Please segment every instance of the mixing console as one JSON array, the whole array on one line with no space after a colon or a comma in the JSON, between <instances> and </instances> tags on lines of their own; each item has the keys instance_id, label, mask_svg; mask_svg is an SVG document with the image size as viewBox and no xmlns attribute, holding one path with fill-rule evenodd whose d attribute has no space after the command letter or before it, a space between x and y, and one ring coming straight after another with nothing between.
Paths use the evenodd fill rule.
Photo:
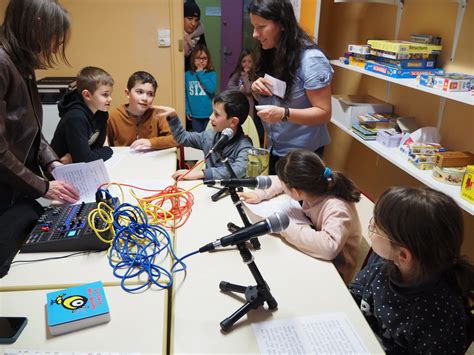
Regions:
<instances>
[{"instance_id":1,"label":"mixing console","mask_svg":"<svg viewBox=\"0 0 474 355\"><path fill-rule=\"evenodd\" d=\"M83 203L80 204L57 206L51 206L46 208L44 213L39 219L36 225L30 233L21 249L23 253L34 252L80 251L91 250L105 250L110 246L97 238L93 231L88 225L87 219L91 210L97 208L97 203ZM100 229L105 227L105 223L96 217L96 226Z\"/></svg>"}]
</instances>

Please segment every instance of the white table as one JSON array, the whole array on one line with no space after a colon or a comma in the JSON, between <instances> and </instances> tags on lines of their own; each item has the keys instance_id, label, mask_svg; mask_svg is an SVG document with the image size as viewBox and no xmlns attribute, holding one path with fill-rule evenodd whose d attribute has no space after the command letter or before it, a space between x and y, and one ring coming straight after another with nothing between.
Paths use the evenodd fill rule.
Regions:
<instances>
[{"instance_id":1,"label":"white table","mask_svg":"<svg viewBox=\"0 0 474 355\"><path fill-rule=\"evenodd\" d=\"M166 346L167 318L167 305L164 291L150 291L140 294L129 294L122 291L120 287L106 287L105 291L111 314L111 322L54 337L50 335L47 329L45 307L47 291L0 292L0 311L2 316L24 316L28 317L28 323L16 342L8 345L0 345L0 353L4 353L5 349L64 351L100 352L141 352L141 354L160 354L165 353Z\"/></svg>"},{"instance_id":2,"label":"white table","mask_svg":"<svg viewBox=\"0 0 474 355\"><path fill-rule=\"evenodd\" d=\"M173 290L173 307L171 329L171 353L179 354L195 352L202 353L255 353L259 351L250 323L325 313L344 312L370 352L379 354L383 352L371 330L332 263L314 259L289 246L278 237L269 235L260 237L261 249L253 252L255 262L278 304L278 310L271 312L261 308L250 312L234 325L233 331L222 334L219 323L242 305L243 295L221 293L218 284L223 280L246 286L256 284L248 268L243 262L238 251L231 246L212 253L197 254L185 260L188 266L187 275L177 273ZM176 231L176 247L178 256L183 256L218 238L229 234L226 227L228 221L243 226L240 218L229 196L217 202L211 202L210 197L216 190L203 186L193 190L195 201L192 215L184 227ZM181 182L180 187L192 187L196 182Z\"/></svg>"}]
</instances>

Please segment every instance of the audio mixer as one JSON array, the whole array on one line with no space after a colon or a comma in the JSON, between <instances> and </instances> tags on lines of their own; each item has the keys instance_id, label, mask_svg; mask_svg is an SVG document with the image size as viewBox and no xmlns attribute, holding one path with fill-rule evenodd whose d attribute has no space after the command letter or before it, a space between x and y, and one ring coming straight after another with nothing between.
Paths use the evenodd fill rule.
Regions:
<instances>
[{"instance_id":1,"label":"audio mixer","mask_svg":"<svg viewBox=\"0 0 474 355\"><path fill-rule=\"evenodd\" d=\"M109 243L105 243L98 239L93 230L89 227L87 219L90 212L97 207L97 203L93 202L89 203L83 203L78 204L47 207L21 248L21 252L27 253L32 252L84 251L89 250L105 250L109 247ZM105 223L96 217L95 224L98 229L105 228Z\"/></svg>"}]
</instances>

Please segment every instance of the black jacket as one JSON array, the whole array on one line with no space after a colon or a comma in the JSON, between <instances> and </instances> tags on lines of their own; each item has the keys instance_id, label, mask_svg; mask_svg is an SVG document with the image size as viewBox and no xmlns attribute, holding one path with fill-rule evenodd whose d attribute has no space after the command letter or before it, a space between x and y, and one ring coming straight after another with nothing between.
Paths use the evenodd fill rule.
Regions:
<instances>
[{"instance_id":1,"label":"black jacket","mask_svg":"<svg viewBox=\"0 0 474 355\"><path fill-rule=\"evenodd\" d=\"M59 114L61 119L57 127L50 145L55 151L60 158L68 153L71 154L74 163L81 162L88 162L100 159L106 160L110 158L113 154L111 147L103 147L106 137L106 132L108 113L103 111L97 111L94 115L84 102L80 94L75 90L64 95L58 104Z\"/></svg>"}]
</instances>

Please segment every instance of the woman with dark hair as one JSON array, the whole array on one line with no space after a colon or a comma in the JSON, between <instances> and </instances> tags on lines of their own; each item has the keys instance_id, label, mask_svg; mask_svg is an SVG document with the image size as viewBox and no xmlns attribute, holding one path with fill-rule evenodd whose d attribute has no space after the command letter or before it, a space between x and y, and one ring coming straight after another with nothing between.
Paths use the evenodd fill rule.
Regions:
<instances>
[{"instance_id":1,"label":"woman with dark hair","mask_svg":"<svg viewBox=\"0 0 474 355\"><path fill-rule=\"evenodd\" d=\"M204 27L200 20L201 12L199 7L194 0L186 0L184 4L184 41L185 63L185 71L189 71L191 64L190 60L191 54L194 49L197 45L206 46L206 42L204 32Z\"/></svg>"},{"instance_id":2,"label":"woman with dark hair","mask_svg":"<svg viewBox=\"0 0 474 355\"><path fill-rule=\"evenodd\" d=\"M252 91L260 105L269 105L257 113L264 123L268 139L268 146L271 152L270 161L270 174L275 174L275 165L279 158L285 156L289 151L301 148L308 149L322 155L324 147L330 140L327 128L327 124L331 117L331 94L330 83L332 79L333 71L327 58L311 38L299 27L290 0L252 0L249 6L250 20L254 28L253 37L259 42L256 72L259 77L252 85ZM286 83L286 90L283 99L273 95L271 82L263 77L266 73Z\"/></svg>"},{"instance_id":3,"label":"woman with dark hair","mask_svg":"<svg viewBox=\"0 0 474 355\"><path fill-rule=\"evenodd\" d=\"M11 0L7 8L0 34L0 232L0 278L7 274L11 262L19 247L43 211L35 199L41 197L57 200L64 203L74 203L79 197L78 192L68 184L58 181L48 181L43 174L51 172L56 166L61 165L56 155L41 134L42 120L42 109L37 90L34 70L51 68L60 60L66 62L64 46L69 37L70 29L69 16L65 9L54 0Z\"/></svg>"}]
</instances>

